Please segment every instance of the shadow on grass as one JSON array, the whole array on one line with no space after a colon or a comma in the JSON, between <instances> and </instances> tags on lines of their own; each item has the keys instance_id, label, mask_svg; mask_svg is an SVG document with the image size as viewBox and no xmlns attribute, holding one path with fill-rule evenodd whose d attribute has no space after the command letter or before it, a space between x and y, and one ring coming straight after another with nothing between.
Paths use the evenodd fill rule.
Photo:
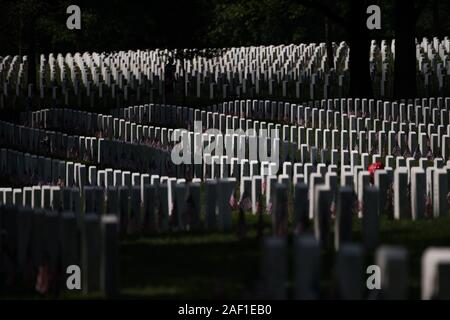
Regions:
<instances>
[{"instance_id":1,"label":"shadow on grass","mask_svg":"<svg viewBox=\"0 0 450 320\"><path fill-rule=\"evenodd\" d=\"M122 294L123 298L185 299L190 298L217 299L242 298L248 295L257 279L259 267L259 242L254 238L238 240L237 236L230 234L196 235L180 235L141 239L134 242L126 242L121 245L121 285L123 289Z\"/></svg>"}]
</instances>

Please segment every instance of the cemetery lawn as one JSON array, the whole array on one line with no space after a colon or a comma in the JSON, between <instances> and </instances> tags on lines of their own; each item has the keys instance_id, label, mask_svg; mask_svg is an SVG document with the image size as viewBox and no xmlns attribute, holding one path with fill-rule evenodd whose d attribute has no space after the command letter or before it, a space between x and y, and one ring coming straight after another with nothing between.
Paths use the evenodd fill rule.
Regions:
<instances>
[{"instance_id":1,"label":"cemetery lawn","mask_svg":"<svg viewBox=\"0 0 450 320\"><path fill-rule=\"evenodd\" d=\"M257 216L250 215L246 220L248 232L244 238L239 238L235 231L229 233L181 232L142 238L126 238L121 241L120 250L120 265L121 299L235 299L258 298L259 268L261 244L256 235ZM421 256L425 249L432 246L448 246L450 242L450 217L416 221L398 221L390 220L383 216L380 222L380 243L387 245L400 245L407 248L409 255L409 299L420 299ZM330 247L322 252L321 267L321 299L335 299L334 262L334 248ZM292 298L293 261L292 236L288 238L288 297ZM58 298L64 299L94 299L102 297L95 293L84 296L79 293L65 291ZM353 225L353 239L360 244L362 223L360 219L355 218ZM0 294L0 298L44 298L31 292L25 295L21 294L4 296ZM364 272L368 265L374 264L374 251L366 251ZM270 217L266 216L265 235L270 233ZM238 225L237 213L233 212L233 227Z\"/></svg>"},{"instance_id":2,"label":"cemetery lawn","mask_svg":"<svg viewBox=\"0 0 450 320\"><path fill-rule=\"evenodd\" d=\"M239 239L236 233L195 233L189 232L122 241L120 250L121 258L121 279L122 291L121 298L182 299L236 299L257 297L260 255L260 243L256 235L256 216L250 216L247 220L248 232L245 238ZM410 299L420 299L421 256L425 249L431 246L448 246L450 242L450 217L418 221L395 221L382 217L380 225L380 243L387 245L401 245L407 248L409 256ZM325 299L334 297L333 264L334 248L323 250L321 265L322 279L322 294ZM292 237L289 237L288 264L289 279L288 284L288 297L292 297L293 263ZM361 219L355 219L353 225L353 236L355 241L361 242ZM365 270L373 261L374 251L367 251ZM234 213L234 226L237 226L237 213ZM269 226L270 218L266 215L266 221ZM270 233L268 226L265 233Z\"/></svg>"}]
</instances>

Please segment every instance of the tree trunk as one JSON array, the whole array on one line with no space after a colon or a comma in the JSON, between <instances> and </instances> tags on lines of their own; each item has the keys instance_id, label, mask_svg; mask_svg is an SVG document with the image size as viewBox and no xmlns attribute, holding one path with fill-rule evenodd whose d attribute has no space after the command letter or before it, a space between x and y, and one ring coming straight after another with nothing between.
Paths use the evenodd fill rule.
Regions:
<instances>
[{"instance_id":1,"label":"tree trunk","mask_svg":"<svg viewBox=\"0 0 450 320\"><path fill-rule=\"evenodd\" d=\"M327 55L327 64L329 69L335 68L334 63L334 58L333 47L332 40L333 42L332 35L333 31L332 28L332 24L329 17L326 14L324 20L325 36ZM325 5L329 8L333 10L334 8L333 3L334 5L334 0L326 0Z\"/></svg>"},{"instance_id":2,"label":"tree trunk","mask_svg":"<svg viewBox=\"0 0 450 320\"><path fill-rule=\"evenodd\" d=\"M395 0L394 7L394 21L395 43L394 82L394 97L397 99L402 99L413 98L417 96L416 71L416 55L415 32L415 28L416 20L415 15L414 2L410 0Z\"/></svg>"},{"instance_id":3,"label":"tree trunk","mask_svg":"<svg viewBox=\"0 0 450 320\"><path fill-rule=\"evenodd\" d=\"M439 37L443 34L442 33L440 23L439 4L439 0L433 0L432 2L432 6L433 26L433 30L434 36Z\"/></svg>"},{"instance_id":4,"label":"tree trunk","mask_svg":"<svg viewBox=\"0 0 450 320\"><path fill-rule=\"evenodd\" d=\"M35 22L32 16L28 22L27 20L27 37L26 35L27 42L26 46L27 48L28 70L28 84L32 84L36 87L36 47Z\"/></svg>"},{"instance_id":5,"label":"tree trunk","mask_svg":"<svg viewBox=\"0 0 450 320\"><path fill-rule=\"evenodd\" d=\"M350 42L349 40L350 50L349 64L350 72L350 97L372 98L373 96L372 84L370 76L370 40L367 29L366 22L366 1L358 0L351 0L350 15L351 19Z\"/></svg>"},{"instance_id":6,"label":"tree trunk","mask_svg":"<svg viewBox=\"0 0 450 320\"><path fill-rule=\"evenodd\" d=\"M25 39L26 43L24 45L26 49L27 61L27 73L28 75L27 80L27 84L32 86L32 95L30 100L29 98L26 108L28 110L33 109L36 93L39 88L37 88L37 78L36 45L36 36L35 29L36 25L34 16L32 16L28 19L24 19L26 24L25 31Z\"/></svg>"},{"instance_id":7,"label":"tree trunk","mask_svg":"<svg viewBox=\"0 0 450 320\"><path fill-rule=\"evenodd\" d=\"M186 99L187 95L186 88L186 77L185 64L185 60L186 59L182 58L182 62L183 82L183 88L182 86L183 94L183 106L186 106Z\"/></svg>"},{"instance_id":8,"label":"tree trunk","mask_svg":"<svg viewBox=\"0 0 450 320\"><path fill-rule=\"evenodd\" d=\"M331 38L332 30L332 26L331 25L328 17L325 17L325 34L326 42L327 56L327 60L328 68L330 69L334 68L334 57L332 41L332 36Z\"/></svg>"}]
</instances>

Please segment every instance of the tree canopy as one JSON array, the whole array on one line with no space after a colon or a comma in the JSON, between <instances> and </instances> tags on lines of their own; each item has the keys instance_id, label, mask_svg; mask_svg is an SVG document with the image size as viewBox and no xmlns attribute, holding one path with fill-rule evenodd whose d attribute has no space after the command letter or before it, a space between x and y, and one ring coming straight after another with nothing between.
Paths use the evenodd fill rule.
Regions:
<instances>
[{"instance_id":1,"label":"tree canopy","mask_svg":"<svg viewBox=\"0 0 450 320\"><path fill-rule=\"evenodd\" d=\"M325 41L324 22L324 15L319 11L304 5L306 1L290 0L194 0L190 1L174 0L157 1L115 0L81 1L53 0L44 1L34 0L0 0L0 54L23 54L29 44L27 33L32 21L36 40L36 52L112 51L126 49L140 49L162 47L182 48L197 47L215 47L310 42ZM416 37L429 36L442 36L450 33L450 21L443 18L450 10L450 2L441 0L430 0L417 22ZM388 39L394 37L393 1L376 1L382 7L382 30L371 36ZM78 4L82 11L82 29L78 31L67 30L65 22L67 18L66 9L71 4ZM338 14L344 16L349 12L351 0L333 1L333 10ZM348 31L335 24L332 36L333 41L345 40L349 38Z\"/></svg>"}]
</instances>

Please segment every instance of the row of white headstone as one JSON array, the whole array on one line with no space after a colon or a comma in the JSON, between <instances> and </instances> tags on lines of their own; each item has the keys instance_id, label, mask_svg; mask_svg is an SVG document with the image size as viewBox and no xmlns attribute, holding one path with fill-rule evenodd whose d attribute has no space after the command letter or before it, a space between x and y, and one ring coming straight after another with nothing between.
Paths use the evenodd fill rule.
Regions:
<instances>
[{"instance_id":1,"label":"row of white headstone","mask_svg":"<svg viewBox=\"0 0 450 320\"><path fill-rule=\"evenodd\" d=\"M404 122L423 123L427 124L431 122L438 124L447 125L450 106L450 98L436 97L395 101L390 101L370 99L350 98L314 100L298 103L290 103L281 101L265 100L225 100L219 103L208 105L202 110L186 107L179 107L161 104L147 104L114 109L111 112L114 116L145 124L151 123L164 125L178 121L176 125L184 125L185 121L200 120L199 114L195 114L203 111L254 119L259 120L286 121L296 125L300 119L320 126L324 124L325 117L322 116L323 122L318 121L318 114L312 114L313 109L323 110L337 112L343 114L366 118L367 117L383 120L390 120ZM202 121L206 122L205 116L201 116Z\"/></svg>"},{"instance_id":2,"label":"row of white headstone","mask_svg":"<svg viewBox=\"0 0 450 320\"><path fill-rule=\"evenodd\" d=\"M339 174L337 165L319 165L284 162L280 176L270 172L268 176L255 172L245 173L241 167L239 178L205 179L205 208L217 208L223 205L223 209L213 209L213 212L226 210L226 215L230 215L230 205L231 197L242 199L247 197L251 202L251 210L255 215L265 199L266 211L270 213L277 213L270 207L278 203L276 190L284 185L285 191L279 191L294 200L293 214L297 223L293 229L302 228L302 222L318 218L319 205L324 207L325 216L329 216L332 203L338 203L338 191L345 186L358 200L358 217L365 217L364 210L374 210L373 215L377 217L384 212L388 200L393 202L393 214L396 219L421 219L430 214L426 207L431 205L433 217L448 216L449 205L448 198L450 179L450 161L445 167L436 160L434 166L429 167L425 161L416 166L400 166L395 169L389 167L375 172L372 188L370 173L361 166L343 166ZM1 149L1 175L14 178L20 170L20 163L37 164L37 179L42 182L61 185L60 177L63 176L64 185L68 187L76 186L82 190L83 195L88 195L85 202L87 211L103 212L102 188L135 188L135 197L141 196L141 201L134 201L137 207L142 201L144 193L144 185L165 182L171 182L161 196L165 199L161 208L166 216L171 216L173 207L182 208L181 212L185 212L188 201L199 216L201 205L196 194L195 201L189 198L191 186L196 189L201 180L196 178L190 183L185 180L171 177L137 173L109 168L101 170L94 166L87 167L83 164L50 159L23 154L15 150ZM5 203L14 198L14 189L1 189L5 192L2 198ZM223 198L208 194L215 191L216 186L226 194ZM189 195L176 198L174 194L176 189ZM375 205L365 205L371 195ZM287 213L289 209L285 203L282 212ZM240 193L239 198L234 191L239 189ZM51 198L50 189L47 198ZM393 199L388 196L391 191Z\"/></svg>"},{"instance_id":3,"label":"row of white headstone","mask_svg":"<svg viewBox=\"0 0 450 320\"><path fill-rule=\"evenodd\" d=\"M209 59L199 57L186 61L184 69L177 60L175 76L178 80L178 87L194 97L203 97L213 99L234 96L257 96L261 94L308 99L315 99L319 96L326 98L343 95L345 84L348 80L349 48L345 42L333 45L334 57L334 68L328 69L327 62L327 51L324 43L259 47L245 47L228 49L220 56ZM122 93L126 102L129 91L136 90L138 97L141 92L148 92L149 88L155 89L159 95L164 95L165 81L164 69L167 61L168 50L142 50L105 54L92 53L59 55L40 56L38 95L42 98L51 90L52 100L57 100L60 91L66 97L68 88L73 88L74 94L78 96L82 92L89 97L97 90L101 99L108 89L112 98ZM416 47L419 70L423 77L423 85L428 91L432 86L432 81L437 82L440 94L445 90L446 77L450 74L449 41L446 37L442 42L435 37L431 43L424 39ZM0 94L2 101L12 94L34 96L33 88L26 86L27 57L0 57L0 79L2 79ZM390 44L386 41L377 42L373 40L370 51L370 59L372 78L377 84L382 98L386 95L386 86L392 82L390 71L395 57L395 39Z\"/></svg>"},{"instance_id":4,"label":"row of white headstone","mask_svg":"<svg viewBox=\"0 0 450 320\"><path fill-rule=\"evenodd\" d=\"M0 227L2 234L0 241L0 267L4 271L3 276L21 281L34 283L35 279L42 278L42 270L46 270L49 279L48 288L51 292L63 290L69 288L66 281L58 282L58 275L74 272L72 266L80 266L82 276L80 284L84 294L100 291L109 299L117 296L119 289L119 243L118 234L119 228L118 217L112 214L104 215L88 214L80 215L70 209L58 211L48 205L46 188L42 186L42 200L34 197L39 189L33 187L28 190L24 188L24 200L28 200L27 193L31 193L33 197L29 204L22 203L19 198L20 192L14 192L13 204L7 203L0 204ZM78 197L79 189L69 189L61 190L50 187L52 197L62 193L65 203L67 197ZM70 286L77 283L70 282ZM42 206L37 203L42 201Z\"/></svg>"},{"instance_id":5,"label":"row of white headstone","mask_svg":"<svg viewBox=\"0 0 450 320\"><path fill-rule=\"evenodd\" d=\"M247 119L256 117L249 110L252 105L250 100L240 102L241 117L229 115L227 104L217 106L210 111L203 111L195 110L194 119L200 121L203 127L218 129L223 135L230 130L244 130L254 129L257 134L263 129L267 129L270 137L270 129L276 129L280 138L284 141L289 141L300 146L304 144L318 148L332 149L347 148L353 150L356 146L361 153L375 152L385 155L392 155L397 147L402 156L407 149L412 156L418 149L421 157L426 157L430 149L433 156L441 156L445 159L450 156L450 112L447 107L436 107L432 108L408 105L408 113L404 104L377 103L376 115L383 106L384 116L380 119L375 115L374 108L368 113L352 112L348 115L342 106L341 112L330 109L313 108L274 102L264 102L267 109L275 110L271 117L272 121L282 121L283 115L291 119L291 125ZM169 106L151 105L122 109L114 113L128 120L132 119L138 123L134 128L130 121L130 130L139 132L139 124L146 128L145 124L154 123L163 124L153 116L159 113L159 109L166 110L165 114L172 114L181 107ZM195 127L192 118L186 127L191 130ZM391 112L395 119L400 115L401 121L392 121ZM280 113L277 117L276 111L277 107ZM155 128L150 125L150 132ZM254 108L257 101L253 101ZM302 119L299 126L298 119ZM263 102L259 101L261 107Z\"/></svg>"},{"instance_id":6,"label":"row of white headstone","mask_svg":"<svg viewBox=\"0 0 450 320\"><path fill-rule=\"evenodd\" d=\"M53 156L59 158L67 158L73 161L87 162L89 164L96 164L109 165L132 170L143 171L151 173L164 174L172 172L173 176L176 172L176 168L170 160L170 151L163 148L153 146L149 144L134 144L123 141L100 138L93 136L82 136L74 135L48 130L27 127L7 122L0 121L0 141L3 145L27 152L34 153L44 157ZM19 174L24 173L21 166Z\"/></svg>"},{"instance_id":7,"label":"row of white headstone","mask_svg":"<svg viewBox=\"0 0 450 320\"><path fill-rule=\"evenodd\" d=\"M53 184L68 187L76 186L82 189L86 186L96 186L98 185L103 187L115 185L117 186L124 185L130 186L134 185L138 185L143 177L149 177L149 174L109 168L103 169L97 166L79 162L62 160L44 156L40 156L11 149L0 148L0 173L5 177L9 177L18 182L18 184L25 182L24 184Z\"/></svg>"},{"instance_id":8,"label":"row of white headstone","mask_svg":"<svg viewBox=\"0 0 450 320\"><path fill-rule=\"evenodd\" d=\"M380 283L376 284L376 280L367 280L368 275L366 273L364 248L356 243L348 242L340 247L337 253L334 266L335 274L333 279L337 290L333 298L357 300L364 299L403 300L409 298L409 259L407 250L403 247L382 245L378 247L375 253L374 262L379 268L379 275ZM294 239L292 251L294 255L293 299L319 299L324 295L321 289L321 254L319 242L313 236L299 236ZM261 284L260 293L261 297L272 299L288 299L288 291L286 287L288 276L288 247L286 239L278 237L266 237L264 241L261 267ZM421 262L421 298L425 300L436 299L450 299L449 288L450 248L442 248L430 247L423 252ZM368 284L374 287L369 288Z\"/></svg>"},{"instance_id":9,"label":"row of white headstone","mask_svg":"<svg viewBox=\"0 0 450 320\"><path fill-rule=\"evenodd\" d=\"M303 126L307 124L313 128L328 129L349 129L361 131L368 119L379 120L379 126L385 121L395 122L397 127L413 124L416 126L423 125L429 130L430 124L446 127L450 122L450 99L446 98L445 104L443 98L433 99L422 99L423 107L418 100L409 104L377 100L357 99L325 100L299 105L282 102L249 100L226 102L206 107L205 110L167 105L152 104L112 110L113 116L95 114L91 113L66 109L62 112L47 119L46 114L37 113L33 114L33 118L28 120L33 126L53 126L56 120L75 123L79 120L86 121L77 125L81 127L91 127L95 130L102 129L111 131L113 127L119 127L120 118L132 123L160 125L170 125L192 129L195 121L200 121L209 128L220 129L224 134L227 129L235 129L239 126L244 130L249 127L248 120L253 119L258 120L258 123L263 121L289 123L297 125L302 122ZM342 124L338 122L339 117L343 117ZM122 128L123 134L126 128Z\"/></svg>"},{"instance_id":10,"label":"row of white headstone","mask_svg":"<svg viewBox=\"0 0 450 320\"><path fill-rule=\"evenodd\" d=\"M448 126L440 125L436 127L431 124L426 125L422 124L389 122L385 120L383 122L366 118L358 118L351 116L342 115L328 111L327 118L328 127L334 129L310 128L302 126L292 126L254 121L247 119L234 117L232 122L231 117L216 113L208 114L205 127L218 129L223 132L230 130L242 130L227 138L237 141L238 135L241 131L255 129L249 134L254 136L264 129L268 130L267 136L271 137L270 130L275 129L278 137L291 144L297 144L301 150L312 147L331 150L348 149L352 152L356 148L361 153L376 153L383 155L399 154L404 155L407 150L410 157L419 152L418 157L441 156L446 160L450 151L449 142L450 138ZM89 114L84 117L77 115L82 119L96 117L99 128L105 135L129 142L139 142L145 139L153 140L156 138L164 147L172 140L172 131L177 138L183 135L183 131L175 129L142 125L108 116ZM44 122L57 123L58 115L65 111L45 110L45 117L35 117L49 119ZM212 135L189 131L189 140L194 142L196 135L202 135L203 143L210 140ZM314 108L312 114L319 114L319 124L324 113L314 113ZM70 126L65 120L64 127ZM214 121L209 119L219 119L224 121ZM190 142L192 150L195 144ZM289 144L282 147L289 149ZM218 141L227 142L223 138ZM75 124L71 127L79 128ZM307 106L305 113L309 111ZM207 114L202 112L202 116ZM49 124L44 123L44 127ZM233 150L234 155L237 150Z\"/></svg>"}]
</instances>

